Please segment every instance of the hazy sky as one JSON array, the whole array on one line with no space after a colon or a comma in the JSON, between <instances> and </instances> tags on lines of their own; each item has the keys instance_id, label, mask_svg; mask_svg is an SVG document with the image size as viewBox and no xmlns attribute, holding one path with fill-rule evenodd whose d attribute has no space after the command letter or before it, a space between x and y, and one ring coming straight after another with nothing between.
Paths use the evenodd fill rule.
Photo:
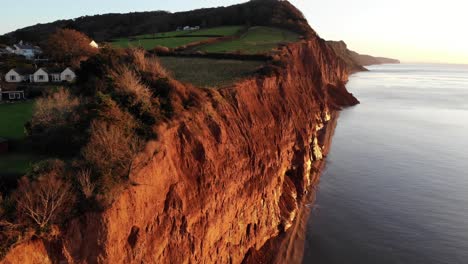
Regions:
<instances>
[{"instance_id":1,"label":"hazy sky","mask_svg":"<svg viewBox=\"0 0 468 264\"><path fill-rule=\"evenodd\" d=\"M312 27L325 39L338 40L345 40L350 48L361 53L398 58L405 62L437 62L468 63L468 0L344 0L290 0L303 11ZM245 2L241 0L171 0L167 1L155 0L90 0L70 1L48 0L16 0L8 4L2 3L0 15L0 33L5 33L18 28L35 24L49 22L59 19L114 12L123 12L161 10L180 11L203 7L226 5Z\"/></svg>"}]
</instances>

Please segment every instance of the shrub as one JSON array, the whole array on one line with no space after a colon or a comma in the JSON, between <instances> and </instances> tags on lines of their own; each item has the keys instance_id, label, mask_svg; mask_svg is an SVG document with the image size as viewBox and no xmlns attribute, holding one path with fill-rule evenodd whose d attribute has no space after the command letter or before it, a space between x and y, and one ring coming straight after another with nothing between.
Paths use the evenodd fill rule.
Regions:
<instances>
[{"instance_id":1,"label":"shrub","mask_svg":"<svg viewBox=\"0 0 468 264\"><path fill-rule=\"evenodd\" d=\"M104 122L94 121L91 126L91 135L88 143L83 150L83 157L102 177L112 179L112 183L119 183L128 178L131 167L131 163L140 149L140 140L134 135L133 131L125 131L125 128L114 124Z\"/></svg>"},{"instance_id":2,"label":"shrub","mask_svg":"<svg viewBox=\"0 0 468 264\"><path fill-rule=\"evenodd\" d=\"M146 56L147 52L141 49L130 49L129 52L131 58L134 66L139 72L143 72L150 73L156 76L157 78L166 77L168 76L168 72L166 70L161 64L159 60L156 56Z\"/></svg>"},{"instance_id":3,"label":"shrub","mask_svg":"<svg viewBox=\"0 0 468 264\"><path fill-rule=\"evenodd\" d=\"M80 105L80 100L76 97L72 96L68 89L60 88L59 90L46 96L47 97L40 98L36 101L34 114L31 122L32 126L39 126L44 127L66 125L67 119L72 112Z\"/></svg>"},{"instance_id":4,"label":"shrub","mask_svg":"<svg viewBox=\"0 0 468 264\"><path fill-rule=\"evenodd\" d=\"M78 110L81 106L81 100L73 95L66 89L61 88L57 91L37 100L35 106L35 110L31 121L28 125L28 132L31 137L34 147L49 154L58 154L69 155L75 153L83 143L86 134L82 133L82 128L85 124L84 119L85 115L81 115Z\"/></svg>"},{"instance_id":5,"label":"shrub","mask_svg":"<svg viewBox=\"0 0 468 264\"><path fill-rule=\"evenodd\" d=\"M114 80L115 88L115 92L121 97L125 98L129 100L130 106L141 105L143 108L148 109L151 107L151 92L147 86L142 83L140 77L132 70L126 66L122 66L110 71L110 77Z\"/></svg>"},{"instance_id":6,"label":"shrub","mask_svg":"<svg viewBox=\"0 0 468 264\"><path fill-rule=\"evenodd\" d=\"M157 54L168 54L172 52L170 48L162 46L157 46L153 48L153 51Z\"/></svg>"}]
</instances>

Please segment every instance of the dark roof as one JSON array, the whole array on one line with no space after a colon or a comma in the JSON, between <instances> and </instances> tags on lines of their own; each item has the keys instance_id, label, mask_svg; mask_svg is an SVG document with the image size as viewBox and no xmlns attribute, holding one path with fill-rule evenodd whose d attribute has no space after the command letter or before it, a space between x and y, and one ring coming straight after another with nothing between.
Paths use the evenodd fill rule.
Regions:
<instances>
[{"instance_id":1,"label":"dark roof","mask_svg":"<svg viewBox=\"0 0 468 264\"><path fill-rule=\"evenodd\" d=\"M42 69L49 74L59 74L63 72L66 68L56 67L46 67L48 68L43 67L39 69Z\"/></svg>"},{"instance_id":2,"label":"dark roof","mask_svg":"<svg viewBox=\"0 0 468 264\"><path fill-rule=\"evenodd\" d=\"M15 69L11 69L13 70L19 74L21 75L32 74L36 71L32 68L13 68Z\"/></svg>"}]
</instances>

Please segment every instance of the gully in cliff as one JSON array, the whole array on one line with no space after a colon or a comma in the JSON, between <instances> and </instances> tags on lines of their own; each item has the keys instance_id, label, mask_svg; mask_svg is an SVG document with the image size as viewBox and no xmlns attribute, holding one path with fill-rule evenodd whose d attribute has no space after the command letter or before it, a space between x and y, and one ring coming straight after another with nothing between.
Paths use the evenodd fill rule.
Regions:
<instances>
[{"instance_id":1,"label":"gully in cliff","mask_svg":"<svg viewBox=\"0 0 468 264\"><path fill-rule=\"evenodd\" d=\"M358 104L357 99L344 88L350 74L363 68L358 64L340 57L335 48L316 34L299 11L287 1L252 1L240 5L172 14L163 12L94 16L67 21L83 32L72 30L60 31L69 47L74 45L74 35L87 40L85 33L102 32L102 39L110 42L94 54L79 54L78 80L70 89L64 88L35 99L34 113L26 126L27 136L22 143L38 158L48 157L15 176L2 191L0 233L4 263L257 263L260 259L274 261L276 249L281 248L283 257L296 255L285 246L297 240L302 221L308 215L303 209L322 170L336 123L337 109ZM39 30L54 40L55 23L35 25L32 30L21 29L6 36L13 38ZM131 17L136 24L111 27L112 22ZM168 33L146 32L143 21ZM142 43L140 48L124 48L136 43ZM233 21L223 25L225 17L231 17Z\"/></svg>"}]
</instances>

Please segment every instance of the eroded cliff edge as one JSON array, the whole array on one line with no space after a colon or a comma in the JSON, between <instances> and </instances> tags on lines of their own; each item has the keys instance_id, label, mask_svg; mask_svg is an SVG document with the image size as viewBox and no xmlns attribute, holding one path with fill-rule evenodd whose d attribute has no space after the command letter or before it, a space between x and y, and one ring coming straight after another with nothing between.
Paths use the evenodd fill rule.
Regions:
<instances>
[{"instance_id":1,"label":"eroded cliff edge","mask_svg":"<svg viewBox=\"0 0 468 264\"><path fill-rule=\"evenodd\" d=\"M325 152L329 145L330 131L327 126L336 110L359 102L345 90L345 84L352 69L329 48L323 40L316 36L284 47L279 54L285 64L266 75L238 82L235 86L218 90L200 90L189 85L178 84L177 97L182 98L196 93L196 107L178 110L177 118L157 128L159 139L148 144L144 152L139 155L131 173L132 186L123 192L109 208L101 213L89 213L73 221L52 241L37 240L13 248L2 263L233 263L241 263L248 253L262 248L267 242L292 226L298 212L298 206L320 172Z\"/></svg>"}]
</instances>

